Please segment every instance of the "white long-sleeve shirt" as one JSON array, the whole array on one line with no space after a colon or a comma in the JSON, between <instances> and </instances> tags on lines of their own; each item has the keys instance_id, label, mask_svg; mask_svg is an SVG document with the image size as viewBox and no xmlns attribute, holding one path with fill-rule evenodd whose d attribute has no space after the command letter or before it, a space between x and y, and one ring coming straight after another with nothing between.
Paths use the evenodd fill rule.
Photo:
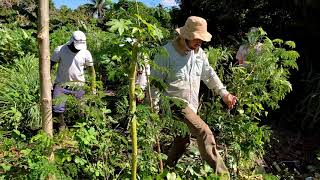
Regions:
<instances>
[{"instance_id":1,"label":"white long-sleeve shirt","mask_svg":"<svg viewBox=\"0 0 320 180\"><path fill-rule=\"evenodd\" d=\"M198 103L199 96L200 82L201 80L207 85L209 89L213 89L216 93L223 97L224 95L229 94L225 87L222 83L216 73L210 65L207 57L204 51L200 47L197 53L192 50L186 55L182 55L177 52L173 46L171 42L170 42L164 46L168 54L166 55L159 55L155 58L155 62L159 67L168 69L167 73L162 72L152 69L151 72L151 76L159 78L163 80L168 86L166 93L170 96L179 98L187 102L189 107L196 113L198 108L199 102Z\"/></svg>"}]
</instances>

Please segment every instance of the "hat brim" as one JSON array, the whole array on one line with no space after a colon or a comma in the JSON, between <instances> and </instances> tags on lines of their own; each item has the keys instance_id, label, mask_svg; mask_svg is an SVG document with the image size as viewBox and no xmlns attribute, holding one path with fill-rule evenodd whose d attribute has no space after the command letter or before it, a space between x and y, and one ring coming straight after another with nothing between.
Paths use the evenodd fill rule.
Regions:
<instances>
[{"instance_id":1,"label":"hat brim","mask_svg":"<svg viewBox=\"0 0 320 180\"><path fill-rule=\"evenodd\" d=\"M186 32L183 27L181 27L176 29L175 29L178 34L184 38L189 40L200 39L200 40L208 42L211 41L212 36L209 32L203 31L190 32Z\"/></svg>"}]
</instances>

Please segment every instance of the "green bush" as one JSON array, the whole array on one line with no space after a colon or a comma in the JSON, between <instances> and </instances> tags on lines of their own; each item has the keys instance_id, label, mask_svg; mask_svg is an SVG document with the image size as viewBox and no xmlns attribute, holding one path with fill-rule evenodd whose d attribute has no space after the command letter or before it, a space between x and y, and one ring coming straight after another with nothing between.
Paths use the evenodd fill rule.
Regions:
<instances>
[{"instance_id":1,"label":"green bush","mask_svg":"<svg viewBox=\"0 0 320 180\"><path fill-rule=\"evenodd\" d=\"M24 30L20 28L8 28L0 25L0 65L5 64L12 64L14 60L14 59L21 58L25 56L29 53L31 54L35 54L39 51L38 50L36 42L36 38L31 35L36 32L32 30Z\"/></svg>"},{"instance_id":2,"label":"green bush","mask_svg":"<svg viewBox=\"0 0 320 180\"><path fill-rule=\"evenodd\" d=\"M98 90L96 95L91 95L87 94L79 101L72 96L68 97L66 116L66 120L69 124L70 129L55 133L53 139L49 138L41 131L33 137L29 137L16 130L10 131L0 131L0 177L7 178L42 179L49 174L53 174L59 179L124 179L130 177L130 137L125 128L119 127L119 123L126 120L128 116L127 111L121 111L120 109L129 107L122 98L115 99L118 111L109 109L108 108L114 100L110 101L105 99L106 98L103 92ZM137 115L140 121L139 136L139 163L140 171L139 175L142 179L147 176L154 177L158 174L157 164L160 155L154 151L155 138L160 129L157 125L157 119L155 114L151 115L150 110L143 105L139 105ZM54 157L54 161L50 162L47 157L53 148Z\"/></svg>"},{"instance_id":3,"label":"green bush","mask_svg":"<svg viewBox=\"0 0 320 180\"><path fill-rule=\"evenodd\" d=\"M265 118L270 110L279 108L279 101L283 99L292 89L290 82L288 81L291 69L297 69L296 59L300 56L297 52L293 50L295 46L294 42L290 41L283 42L281 39L270 40L265 33L260 27L259 32L253 33L249 33L246 37L250 40L245 42L249 48L245 66L234 65L228 61L231 56L231 51L220 48L215 49L209 48L208 51L210 62L216 70L219 76L226 85L228 90L238 97L238 106L232 112L227 112L225 107L221 103L220 99L214 98L205 99L200 113L203 118L215 131L219 131L219 142L224 144L227 148L223 154L227 158L228 166L236 172L244 172L250 174L255 165L255 161L263 157L265 145L269 142L271 132L268 127L259 125L261 119ZM256 51L253 46L258 43L261 39L261 51Z\"/></svg>"}]
</instances>

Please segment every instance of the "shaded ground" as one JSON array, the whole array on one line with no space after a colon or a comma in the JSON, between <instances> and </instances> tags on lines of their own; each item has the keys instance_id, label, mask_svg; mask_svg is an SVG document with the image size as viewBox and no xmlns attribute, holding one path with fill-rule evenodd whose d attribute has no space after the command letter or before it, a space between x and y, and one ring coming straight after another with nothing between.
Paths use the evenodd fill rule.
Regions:
<instances>
[{"instance_id":1,"label":"shaded ground","mask_svg":"<svg viewBox=\"0 0 320 180\"><path fill-rule=\"evenodd\" d=\"M266 153L264 158L266 165L265 170L275 175L280 175L284 179L304 179L308 177L313 177L313 179L320 179L320 160L317 159L317 154L320 153L320 131L316 134L310 135L302 135L302 134L281 129L273 130L273 134L271 138L271 146L266 149Z\"/></svg>"}]
</instances>

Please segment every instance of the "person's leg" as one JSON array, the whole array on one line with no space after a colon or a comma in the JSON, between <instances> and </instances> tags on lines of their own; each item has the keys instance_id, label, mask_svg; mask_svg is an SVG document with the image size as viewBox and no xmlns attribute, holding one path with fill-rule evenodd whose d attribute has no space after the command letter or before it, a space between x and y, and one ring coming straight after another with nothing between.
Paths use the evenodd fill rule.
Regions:
<instances>
[{"instance_id":1,"label":"person's leg","mask_svg":"<svg viewBox=\"0 0 320 180\"><path fill-rule=\"evenodd\" d=\"M186 150L190 143L190 135L189 133L183 136L181 135L175 137L173 142L171 144L171 148L169 149L168 156L167 160L165 161L165 165L170 167L174 167L182 156ZM176 104L172 102L171 105L171 113L175 115L177 121L181 121L181 119L184 119L184 116L182 115L181 108L176 105Z\"/></svg>"},{"instance_id":2,"label":"person's leg","mask_svg":"<svg viewBox=\"0 0 320 180\"><path fill-rule=\"evenodd\" d=\"M230 179L230 176L227 168L222 158L219 154L216 148L216 144L213 133L212 132L206 123L195 113L188 107L184 108L182 112L185 118L183 121L187 124L192 135L196 137L200 153L202 158L214 169L215 169L217 174L225 177L222 179Z\"/></svg>"},{"instance_id":3,"label":"person's leg","mask_svg":"<svg viewBox=\"0 0 320 180\"><path fill-rule=\"evenodd\" d=\"M65 106L66 100L64 99L57 99L66 93L65 91L66 91L65 89L57 85L55 85L53 91L53 112L58 118L59 124L59 128L60 130L64 130L66 128L66 124L64 120L64 114L63 114L65 110ZM59 102L54 102L57 101Z\"/></svg>"},{"instance_id":4,"label":"person's leg","mask_svg":"<svg viewBox=\"0 0 320 180\"><path fill-rule=\"evenodd\" d=\"M62 131L60 130L64 130L68 127L67 126L64 120L64 114L63 113L59 113L58 115L59 123L59 130Z\"/></svg>"},{"instance_id":5,"label":"person's leg","mask_svg":"<svg viewBox=\"0 0 320 180\"><path fill-rule=\"evenodd\" d=\"M172 144L168 154L168 158L164 165L166 165L170 167L174 167L177 163L178 161L186 150L190 143L190 136L188 135L184 136L179 136L175 137L175 138Z\"/></svg>"}]
</instances>

